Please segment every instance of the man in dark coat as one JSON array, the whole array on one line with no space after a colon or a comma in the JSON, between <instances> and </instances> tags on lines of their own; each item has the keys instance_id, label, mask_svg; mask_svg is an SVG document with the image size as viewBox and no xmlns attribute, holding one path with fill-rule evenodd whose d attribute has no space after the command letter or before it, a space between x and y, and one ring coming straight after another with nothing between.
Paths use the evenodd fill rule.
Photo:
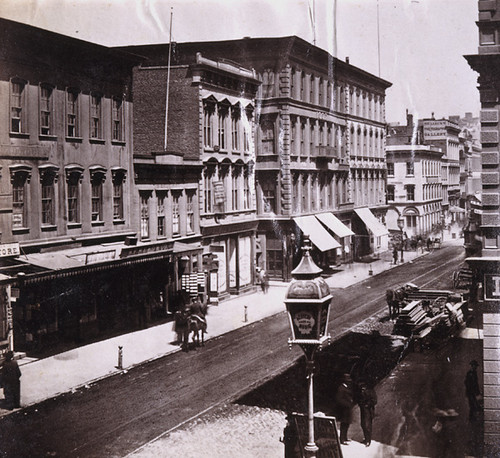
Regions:
<instances>
[{"instance_id":1,"label":"man in dark coat","mask_svg":"<svg viewBox=\"0 0 500 458\"><path fill-rule=\"evenodd\" d=\"M336 394L337 414L337 418L340 423L340 443L344 445L349 441L347 436L349 427L352 421L352 410L354 406L352 383L351 378L349 374L344 374L340 386L339 386Z\"/></svg>"},{"instance_id":2,"label":"man in dark coat","mask_svg":"<svg viewBox=\"0 0 500 458\"><path fill-rule=\"evenodd\" d=\"M469 421L473 421L476 417L476 413L480 412L482 409L480 402L481 392L479 386L478 378L477 373L478 362L475 360L471 360L470 365L471 369L467 372L466 377L464 382L466 391L466 395L469 403Z\"/></svg>"},{"instance_id":3,"label":"man in dark coat","mask_svg":"<svg viewBox=\"0 0 500 458\"><path fill-rule=\"evenodd\" d=\"M364 435L364 440L363 442L366 447L370 446L372 435L372 424L375 413L375 406L377 403L377 398L375 390L369 387L364 381L359 384L359 390L357 400L360 409L361 425Z\"/></svg>"},{"instance_id":4,"label":"man in dark coat","mask_svg":"<svg viewBox=\"0 0 500 458\"><path fill-rule=\"evenodd\" d=\"M6 402L9 410L20 407L20 381L21 373L17 361L13 360L13 351L8 351L6 354L6 358L1 369L1 380L3 385Z\"/></svg>"}]
</instances>

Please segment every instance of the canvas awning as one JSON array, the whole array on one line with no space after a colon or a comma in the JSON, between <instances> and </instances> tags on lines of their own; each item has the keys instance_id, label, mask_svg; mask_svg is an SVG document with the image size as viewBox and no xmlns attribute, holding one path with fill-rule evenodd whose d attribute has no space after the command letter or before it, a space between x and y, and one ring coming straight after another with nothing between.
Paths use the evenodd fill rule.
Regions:
<instances>
[{"instance_id":1,"label":"canvas awning","mask_svg":"<svg viewBox=\"0 0 500 458\"><path fill-rule=\"evenodd\" d=\"M316 214L315 217L336 235L341 238L351 236L355 233L350 229L343 223L331 212Z\"/></svg>"},{"instance_id":2,"label":"canvas awning","mask_svg":"<svg viewBox=\"0 0 500 458\"><path fill-rule=\"evenodd\" d=\"M314 215L308 215L310 216L295 217L294 220L297 225L305 235L308 235L311 241L320 251L325 252L337 248L341 246L328 232L321 224Z\"/></svg>"},{"instance_id":3,"label":"canvas awning","mask_svg":"<svg viewBox=\"0 0 500 458\"><path fill-rule=\"evenodd\" d=\"M378 237L388 235L388 231L386 227L381 223L377 219L370 210L368 207L354 209L355 212L363 222L366 226L369 231L373 233L374 236Z\"/></svg>"}]
</instances>

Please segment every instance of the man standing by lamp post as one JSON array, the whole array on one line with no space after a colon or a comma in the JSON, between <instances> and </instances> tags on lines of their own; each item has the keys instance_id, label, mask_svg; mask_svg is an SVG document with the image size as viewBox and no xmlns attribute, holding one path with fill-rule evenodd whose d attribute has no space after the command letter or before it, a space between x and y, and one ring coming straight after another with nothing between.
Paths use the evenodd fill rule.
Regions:
<instances>
[{"instance_id":1,"label":"man standing by lamp post","mask_svg":"<svg viewBox=\"0 0 500 458\"><path fill-rule=\"evenodd\" d=\"M404 257L403 253L404 249L404 237L403 232L404 224L404 220L403 216L399 216L397 220L397 224L401 234L401 263L405 262L404 261Z\"/></svg>"}]
</instances>

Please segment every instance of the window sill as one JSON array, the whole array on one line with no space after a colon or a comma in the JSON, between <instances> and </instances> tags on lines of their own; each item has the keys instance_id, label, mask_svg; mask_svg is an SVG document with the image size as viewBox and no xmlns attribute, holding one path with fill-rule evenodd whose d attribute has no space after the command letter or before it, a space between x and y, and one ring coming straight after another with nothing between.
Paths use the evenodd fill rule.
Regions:
<instances>
[{"instance_id":1,"label":"window sill","mask_svg":"<svg viewBox=\"0 0 500 458\"><path fill-rule=\"evenodd\" d=\"M125 146L126 144L126 142L121 140L112 140L111 143L112 145L119 146Z\"/></svg>"},{"instance_id":2,"label":"window sill","mask_svg":"<svg viewBox=\"0 0 500 458\"><path fill-rule=\"evenodd\" d=\"M18 227L20 228L13 228L12 231L13 235L18 235L27 234L31 231L30 230L29 228L22 227Z\"/></svg>"},{"instance_id":3,"label":"window sill","mask_svg":"<svg viewBox=\"0 0 500 458\"><path fill-rule=\"evenodd\" d=\"M46 226L41 226L41 231L44 232L50 232L58 230L56 225L44 225Z\"/></svg>"},{"instance_id":4,"label":"window sill","mask_svg":"<svg viewBox=\"0 0 500 458\"><path fill-rule=\"evenodd\" d=\"M105 222L103 221L92 221L91 223L92 227L99 226L104 226Z\"/></svg>"},{"instance_id":5,"label":"window sill","mask_svg":"<svg viewBox=\"0 0 500 458\"><path fill-rule=\"evenodd\" d=\"M9 133L10 137L15 138L23 138L28 139L30 138L30 134L21 132L11 132Z\"/></svg>"},{"instance_id":6,"label":"window sill","mask_svg":"<svg viewBox=\"0 0 500 458\"><path fill-rule=\"evenodd\" d=\"M51 135L39 134L39 140L48 141L57 141L58 137L54 135Z\"/></svg>"},{"instance_id":7,"label":"window sill","mask_svg":"<svg viewBox=\"0 0 500 458\"><path fill-rule=\"evenodd\" d=\"M68 229L78 229L82 227L82 224L80 223L73 222L75 223L68 223L67 226Z\"/></svg>"},{"instance_id":8,"label":"window sill","mask_svg":"<svg viewBox=\"0 0 500 458\"><path fill-rule=\"evenodd\" d=\"M82 143L83 139L84 138L78 137L65 137L66 142L75 143Z\"/></svg>"},{"instance_id":9,"label":"window sill","mask_svg":"<svg viewBox=\"0 0 500 458\"><path fill-rule=\"evenodd\" d=\"M125 224L125 220L123 219L114 219L113 222L114 225L123 225Z\"/></svg>"},{"instance_id":10,"label":"window sill","mask_svg":"<svg viewBox=\"0 0 500 458\"><path fill-rule=\"evenodd\" d=\"M105 144L106 141L103 139L94 138L90 138L89 141L92 144Z\"/></svg>"}]
</instances>

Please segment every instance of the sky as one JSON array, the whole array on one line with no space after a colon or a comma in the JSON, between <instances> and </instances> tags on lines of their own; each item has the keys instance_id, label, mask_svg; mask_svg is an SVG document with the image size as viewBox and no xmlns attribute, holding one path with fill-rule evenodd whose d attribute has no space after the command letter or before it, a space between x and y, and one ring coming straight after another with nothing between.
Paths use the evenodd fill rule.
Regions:
<instances>
[{"instance_id":1,"label":"sky","mask_svg":"<svg viewBox=\"0 0 500 458\"><path fill-rule=\"evenodd\" d=\"M234 39L245 37L270 37L296 35L324 49L343 60L348 56L351 64L391 82L393 86L386 91L386 122L405 122L406 109L417 118L426 118L432 115L439 118L471 112L477 117L480 107L477 86L477 74L470 69L463 55L477 53L478 34L475 22L478 18L477 1L473 0L0 0L0 17L25 23L74 37L108 46L121 46L137 44L168 43L170 38L170 21L172 12L172 40L177 42Z\"/></svg>"}]
</instances>

